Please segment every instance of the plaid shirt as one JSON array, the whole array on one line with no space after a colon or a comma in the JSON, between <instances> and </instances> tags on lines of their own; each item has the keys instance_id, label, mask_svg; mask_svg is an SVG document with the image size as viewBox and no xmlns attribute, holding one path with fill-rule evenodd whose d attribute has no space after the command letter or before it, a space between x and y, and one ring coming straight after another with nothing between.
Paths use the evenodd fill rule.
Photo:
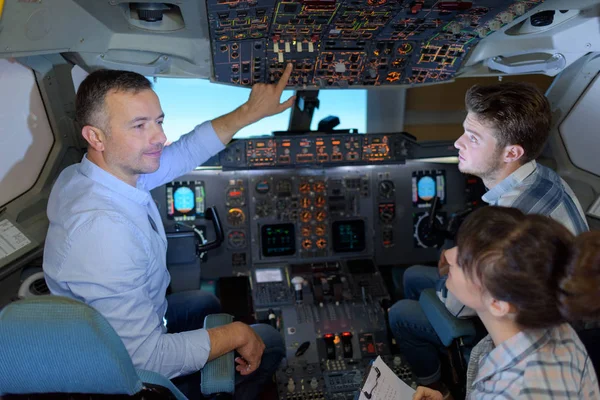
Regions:
<instances>
[{"instance_id":1,"label":"plaid shirt","mask_svg":"<svg viewBox=\"0 0 600 400\"><path fill-rule=\"evenodd\" d=\"M557 173L546 167L539 165L534 161L530 161L522 166L487 192L482 198L487 204L508 207L514 207L526 214L539 214L548 216L562 224L576 235L589 230L585 215L571 188L564 182Z\"/></svg>"},{"instance_id":2,"label":"plaid shirt","mask_svg":"<svg viewBox=\"0 0 600 400\"><path fill-rule=\"evenodd\" d=\"M479 342L472 351L467 374L467 399L596 399L600 399L600 392L595 371L584 346L571 326L566 323L552 328L523 331L495 347L489 335Z\"/></svg>"}]
</instances>

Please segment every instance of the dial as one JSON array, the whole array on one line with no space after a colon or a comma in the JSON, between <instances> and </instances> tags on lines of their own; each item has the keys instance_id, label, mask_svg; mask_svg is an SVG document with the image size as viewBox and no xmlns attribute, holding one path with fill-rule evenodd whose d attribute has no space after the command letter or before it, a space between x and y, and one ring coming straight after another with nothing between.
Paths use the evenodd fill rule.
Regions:
<instances>
[{"instance_id":1,"label":"dial","mask_svg":"<svg viewBox=\"0 0 600 400\"><path fill-rule=\"evenodd\" d=\"M242 225L245 221L246 217L242 209L237 208L233 208L228 211L227 220L229 224L233 226L237 226Z\"/></svg>"},{"instance_id":2,"label":"dial","mask_svg":"<svg viewBox=\"0 0 600 400\"><path fill-rule=\"evenodd\" d=\"M324 207L326 202L325 197L321 195L320 195L315 198L315 205L318 207Z\"/></svg>"},{"instance_id":3,"label":"dial","mask_svg":"<svg viewBox=\"0 0 600 400\"><path fill-rule=\"evenodd\" d=\"M318 211L316 215L316 220L320 222L324 221L327 217L327 213L324 211Z\"/></svg>"},{"instance_id":4,"label":"dial","mask_svg":"<svg viewBox=\"0 0 600 400\"><path fill-rule=\"evenodd\" d=\"M312 241L309 239L306 239L302 240L302 247L306 250L308 250L312 248Z\"/></svg>"},{"instance_id":5,"label":"dial","mask_svg":"<svg viewBox=\"0 0 600 400\"><path fill-rule=\"evenodd\" d=\"M260 194L264 194L268 193L270 189L270 185L268 180L262 180L258 182L257 181L255 188L256 192Z\"/></svg>"},{"instance_id":6,"label":"dial","mask_svg":"<svg viewBox=\"0 0 600 400\"><path fill-rule=\"evenodd\" d=\"M415 220L414 227L414 234L415 246L423 248L438 247L443 243L443 237L428 228L429 212L415 215L414 220ZM444 217L441 215L436 215L436 219L440 225L444 225Z\"/></svg>"},{"instance_id":7,"label":"dial","mask_svg":"<svg viewBox=\"0 0 600 400\"><path fill-rule=\"evenodd\" d=\"M309 208L311 204L311 202L310 198L305 197L301 199L301 204L302 208Z\"/></svg>"},{"instance_id":8,"label":"dial","mask_svg":"<svg viewBox=\"0 0 600 400\"><path fill-rule=\"evenodd\" d=\"M379 220L385 223L389 223L394 220L395 216L395 204L393 203L383 203L379 204Z\"/></svg>"},{"instance_id":9,"label":"dial","mask_svg":"<svg viewBox=\"0 0 600 400\"><path fill-rule=\"evenodd\" d=\"M300 193L305 193L303 194L310 193L311 189L311 187L310 183L306 182L304 182L300 184L299 189Z\"/></svg>"},{"instance_id":10,"label":"dial","mask_svg":"<svg viewBox=\"0 0 600 400\"><path fill-rule=\"evenodd\" d=\"M238 248L242 248L246 247L246 235L244 231L231 231L228 235L228 242L230 246L230 247L238 249Z\"/></svg>"},{"instance_id":11,"label":"dial","mask_svg":"<svg viewBox=\"0 0 600 400\"><path fill-rule=\"evenodd\" d=\"M256 202L255 214L260 218L264 218L267 217L271 215L273 211L273 208L271 204L268 200L260 200Z\"/></svg>"},{"instance_id":12,"label":"dial","mask_svg":"<svg viewBox=\"0 0 600 400\"><path fill-rule=\"evenodd\" d=\"M230 207L240 207L245 205L245 200L244 187L237 185L235 186L231 186L227 189L226 194L226 205Z\"/></svg>"},{"instance_id":13,"label":"dial","mask_svg":"<svg viewBox=\"0 0 600 400\"><path fill-rule=\"evenodd\" d=\"M310 211L302 211L300 215L300 217L301 221L305 223L309 222L312 218L312 215Z\"/></svg>"},{"instance_id":14,"label":"dial","mask_svg":"<svg viewBox=\"0 0 600 400\"><path fill-rule=\"evenodd\" d=\"M327 246L327 240L324 238L319 238L318 240L317 238L316 244L319 249L325 249Z\"/></svg>"},{"instance_id":15,"label":"dial","mask_svg":"<svg viewBox=\"0 0 600 400\"><path fill-rule=\"evenodd\" d=\"M276 207L278 211L281 211L286 210L287 206L287 203L285 199L278 199L276 203Z\"/></svg>"},{"instance_id":16,"label":"dial","mask_svg":"<svg viewBox=\"0 0 600 400\"><path fill-rule=\"evenodd\" d=\"M303 237L310 237L312 232L311 226L309 225L304 225L303 227L302 225L301 232Z\"/></svg>"},{"instance_id":17,"label":"dial","mask_svg":"<svg viewBox=\"0 0 600 400\"><path fill-rule=\"evenodd\" d=\"M394 194L395 190L394 184L392 181L388 180L384 180L379 182L378 193L379 191L380 196L387 198L389 198Z\"/></svg>"},{"instance_id":18,"label":"dial","mask_svg":"<svg viewBox=\"0 0 600 400\"><path fill-rule=\"evenodd\" d=\"M288 179L281 179L283 180L278 181L276 185L276 190L278 195L283 197L287 197L291 196L292 192L292 182Z\"/></svg>"},{"instance_id":19,"label":"dial","mask_svg":"<svg viewBox=\"0 0 600 400\"><path fill-rule=\"evenodd\" d=\"M314 192L319 193L324 193L326 189L326 185L324 181L317 181L313 184Z\"/></svg>"},{"instance_id":20,"label":"dial","mask_svg":"<svg viewBox=\"0 0 600 400\"><path fill-rule=\"evenodd\" d=\"M325 225L320 224L315 227L315 234L318 236L325 236L326 232L326 228Z\"/></svg>"}]
</instances>

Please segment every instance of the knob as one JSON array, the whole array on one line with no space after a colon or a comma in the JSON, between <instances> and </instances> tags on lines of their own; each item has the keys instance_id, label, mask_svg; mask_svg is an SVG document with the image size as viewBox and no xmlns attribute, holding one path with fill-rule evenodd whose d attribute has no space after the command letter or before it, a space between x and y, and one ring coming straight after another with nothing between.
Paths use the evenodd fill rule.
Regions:
<instances>
[{"instance_id":1,"label":"knob","mask_svg":"<svg viewBox=\"0 0 600 400\"><path fill-rule=\"evenodd\" d=\"M393 363L394 367L398 367L400 366L402 362L400 357L399 356L395 356L393 360Z\"/></svg>"},{"instance_id":2,"label":"knob","mask_svg":"<svg viewBox=\"0 0 600 400\"><path fill-rule=\"evenodd\" d=\"M301 303L303 299L302 292L302 288L304 281L304 280L301 276L297 276L292 279L292 283L294 286L295 292L296 302Z\"/></svg>"},{"instance_id":3,"label":"knob","mask_svg":"<svg viewBox=\"0 0 600 400\"><path fill-rule=\"evenodd\" d=\"M314 377L313 377L310 382L310 387L314 390L316 390L318 386L318 382L316 378Z\"/></svg>"}]
</instances>

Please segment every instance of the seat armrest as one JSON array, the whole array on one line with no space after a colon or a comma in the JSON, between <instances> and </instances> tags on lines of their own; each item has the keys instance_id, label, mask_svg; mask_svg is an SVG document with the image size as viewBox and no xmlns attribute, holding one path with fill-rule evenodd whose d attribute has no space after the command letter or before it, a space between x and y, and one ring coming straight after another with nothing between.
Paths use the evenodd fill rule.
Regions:
<instances>
[{"instance_id":1,"label":"seat armrest","mask_svg":"<svg viewBox=\"0 0 600 400\"><path fill-rule=\"evenodd\" d=\"M201 371L201 391L204 396L207 396L219 393L234 393L235 387L235 369L234 352L232 351L221 356L211 361L206 363L204 367ZM222 314L213 314L206 316L204 323L204 328L208 329L228 324L234 321L232 315L220 313Z\"/></svg>"},{"instance_id":2,"label":"seat armrest","mask_svg":"<svg viewBox=\"0 0 600 400\"><path fill-rule=\"evenodd\" d=\"M474 323L469 319L459 319L452 315L438 297L434 289L426 289L420 294L419 302L424 312L439 338L444 346L449 347L455 339L461 338L465 338L469 340L473 339L476 335L476 329Z\"/></svg>"}]
</instances>

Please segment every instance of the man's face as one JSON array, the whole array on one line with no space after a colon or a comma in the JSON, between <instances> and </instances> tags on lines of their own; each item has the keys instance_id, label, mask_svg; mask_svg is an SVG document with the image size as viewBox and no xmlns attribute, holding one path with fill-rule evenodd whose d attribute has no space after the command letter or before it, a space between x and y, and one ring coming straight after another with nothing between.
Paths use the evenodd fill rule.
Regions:
<instances>
[{"instance_id":1,"label":"man's face","mask_svg":"<svg viewBox=\"0 0 600 400\"><path fill-rule=\"evenodd\" d=\"M464 133L453 145L459 150L459 163L458 167L461 172L474 175L484 179L493 178L496 173L503 165L503 148L498 149L498 143L494 135L494 128L488 123L481 121L477 118L476 114L469 112L463 123Z\"/></svg>"},{"instance_id":2,"label":"man's face","mask_svg":"<svg viewBox=\"0 0 600 400\"><path fill-rule=\"evenodd\" d=\"M137 93L122 91L111 91L106 95L104 110L107 114L108 130L105 144L104 157L109 167L121 177L129 178L142 174L152 173L159 168L162 151L166 138L162 127L164 116L158 97L152 90L143 90Z\"/></svg>"}]
</instances>

